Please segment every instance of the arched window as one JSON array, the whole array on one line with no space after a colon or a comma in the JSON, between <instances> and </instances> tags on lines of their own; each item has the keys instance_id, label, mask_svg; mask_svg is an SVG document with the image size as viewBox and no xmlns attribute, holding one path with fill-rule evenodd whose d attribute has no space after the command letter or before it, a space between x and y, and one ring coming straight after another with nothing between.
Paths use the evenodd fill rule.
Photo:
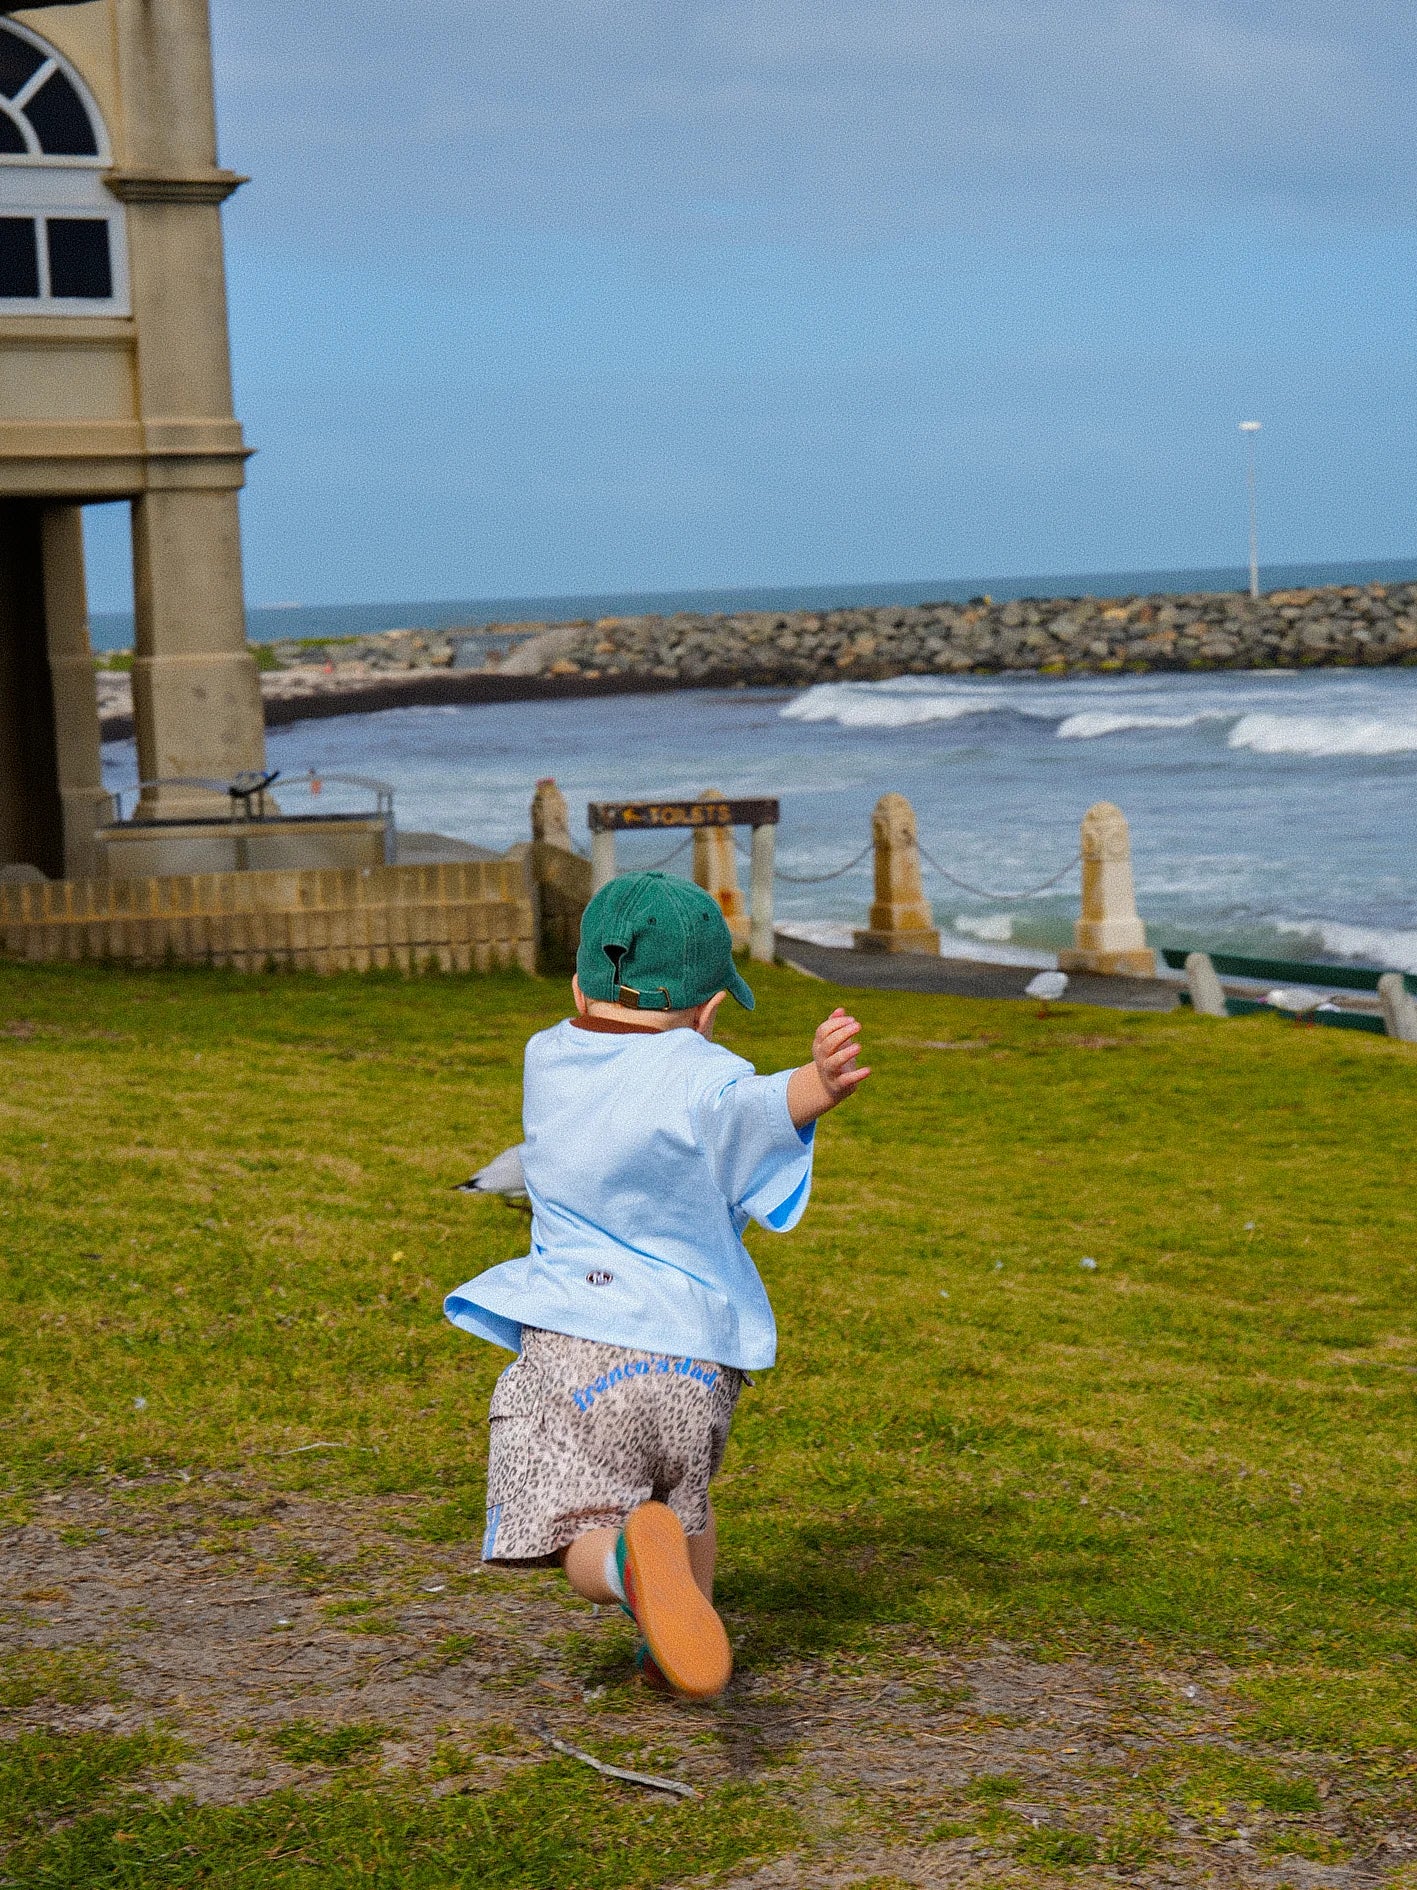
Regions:
<instances>
[{"instance_id":1,"label":"arched window","mask_svg":"<svg viewBox=\"0 0 1417 1890\"><path fill-rule=\"evenodd\" d=\"M73 69L40 37L11 19L0 18L0 313L105 314L128 312L128 291L122 209L106 189L102 174L110 162L106 133L93 100Z\"/></svg>"}]
</instances>

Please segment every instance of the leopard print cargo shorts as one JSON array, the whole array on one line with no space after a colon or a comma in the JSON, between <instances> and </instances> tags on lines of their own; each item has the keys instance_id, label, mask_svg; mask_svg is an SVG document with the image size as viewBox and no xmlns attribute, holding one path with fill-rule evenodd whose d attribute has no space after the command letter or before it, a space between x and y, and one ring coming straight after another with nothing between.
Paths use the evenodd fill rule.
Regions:
<instances>
[{"instance_id":1,"label":"leopard print cargo shorts","mask_svg":"<svg viewBox=\"0 0 1417 1890\"><path fill-rule=\"evenodd\" d=\"M497 1380L490 1405L487 1527L483 1543L483 1560L501 1563L546 1563L585 1531L622 1526L630 1510L651 1498L668 1504L691 1536L709 1526L708 1486L724 1458L733 1412L746 1377L741 1371L708 1362L647 1352L529 1327L523 1329L521 1353Z\"/></svg>"}]
</instances>

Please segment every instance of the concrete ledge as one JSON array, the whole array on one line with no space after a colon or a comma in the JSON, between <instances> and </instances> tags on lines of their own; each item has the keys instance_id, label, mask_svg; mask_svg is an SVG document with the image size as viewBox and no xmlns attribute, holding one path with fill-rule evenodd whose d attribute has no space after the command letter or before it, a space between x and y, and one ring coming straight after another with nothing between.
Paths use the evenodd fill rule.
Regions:
<instances>
[{"instance_id":1,"label":"concrete ledge","mask_svg":"<svg viewBox=\"0 0 1417 1890\"><path fill-rule=\"evenodd\" d=\"M327 973L385 967L466 971L514 965L535 970L535 923L525 868L518 860L494 860L415 865L34 882L0 885L0 950L31 962L109 958L144 966L178 961L260 971L272 965Z\"/></svg>"},{"instance_id":2,"label":"concrete ledge","mask_svg":"<svg viewBox=\"0 0 1417 1890\"><path fill-rule=\"evenodd\" d=\"M109 879L218 875L231 872L361 868L398 863L397 850L389 854L390 834L385 818L342 815L236 821L230 818L138 819L99 826L94 839Z\"/></svg>"},{"instance_id":3,"label":"concrete ledge","mask_svg":"<svg viewBox=\"0 0 1417 1890\"><path fill-rule=\"evenodd\" d=\"M775 942L778 959L795 969L846 988L896 990L992 999L1024 999L1026 986L1038 969L919 954L895 954L860 952L815 944L778 932ZM1183 981L1080 974L1072 976L1062 1003L1126 1010L1170 1011L1178 1006Z\"/></svg>"}]
</instances>

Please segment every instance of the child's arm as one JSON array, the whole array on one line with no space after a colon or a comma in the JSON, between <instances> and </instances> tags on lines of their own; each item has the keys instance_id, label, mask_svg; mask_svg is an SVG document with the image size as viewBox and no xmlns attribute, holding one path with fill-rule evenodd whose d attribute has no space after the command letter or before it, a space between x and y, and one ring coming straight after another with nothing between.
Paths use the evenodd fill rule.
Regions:
<instances>
[{"instance_id":1,"label":"child's arm","mask_svg":"<svg viewBox=\"0 0 1417 1890\"><path fill-rule=\"evenodd\" d=\"M869 1067L857 1068L860 1024L839 1007L817 1028L812 1045L813 1061L793 1071L786 1092L789 1113L795 1126L802 1130L847 1098L870 1074Z\"/></svg>"}]
</instances>

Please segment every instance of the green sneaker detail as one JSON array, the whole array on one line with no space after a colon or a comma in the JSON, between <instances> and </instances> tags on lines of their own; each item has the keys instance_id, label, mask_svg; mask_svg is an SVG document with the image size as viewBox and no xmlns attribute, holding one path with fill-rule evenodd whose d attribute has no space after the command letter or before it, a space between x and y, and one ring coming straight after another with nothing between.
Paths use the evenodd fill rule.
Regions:
<instances>
[{"instance_id":1,"label":"green sneaker detail","mask_svg":"<svg viewBox=\"0 0 1417 1890\"><path fill-rule=\"evenodd\" d=\"M625 1576L627 1551L623 1529L617 1537L615 1556L617 1572L622 1592L627 1593ZM622 1611L633 1621L636 1617L627 1600L619 1602Z\"/></svg>"}]
</instances>

